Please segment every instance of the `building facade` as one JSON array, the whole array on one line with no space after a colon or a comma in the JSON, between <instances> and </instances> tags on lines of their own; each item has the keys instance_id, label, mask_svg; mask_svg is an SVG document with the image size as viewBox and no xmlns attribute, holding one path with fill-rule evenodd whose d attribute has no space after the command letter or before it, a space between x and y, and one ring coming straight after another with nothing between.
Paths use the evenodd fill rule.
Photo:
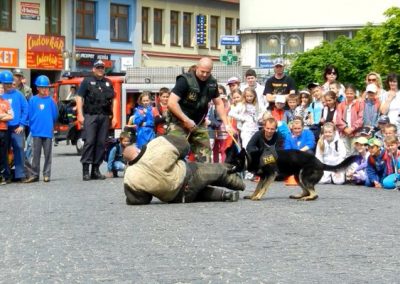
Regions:
<instances>
[{"instance_id":1,"label":"building facade","mask_svg":"<svg viewBox=\"0 0 400 284\"><path fill-rule=\"evenodd\" d=\"M351 38L367 23L380 24L385 20L383 13L387 8L400 5L398 0L367 1L357 0L352 1L338 0L331 2L316 0L293 1L289 0L274 1L256 0L241 0L240 11L241 26L239 31L242 43L241 58L241 63L271 71L273 57L302 52L319 45L323 40L332 41L342 34Z\"/></svg>"},{"instance_id":2,"label":"building facade","mask_svg":"<svg viewBox=\"0 0 400 284\"><path fill-rule=\"evenodd\" d=\"M71 21L68 7L69 1L59 0L27 1L22 1L0 0L0 9L0 70L18 68L22 69L28 83L40 74L44 74L50 77L51 80L55 80L64 68L63 52L70 38L68 28Z\"/></svg>"},{"instance_id":3,"label":"building facade","mask_svg":"<svg viewBox=\"0 0 400 284\"><path fill-rule=\"evenodd\" d=\"M141 32L134 35L139 38L141 50L135 53L136 62L141 62L140 66L189 66L195 63L201 56L210 56L215 60L219 60L220 55L227 50L231 50L235 54L241 50L233 46L229 46L221 45L220 38L224 35L236 35L239 28L239 0L211 0L197 1L175 0L168 1L156 0L138 0L138 8L137 12L138 26Z\"/></svg>"},{"instance_id":4,"label":"building facade","mask_svg":"<svg viewBox=\"0 0 400 284\"><path fill-rule=\"evenodd\" d=\"M48 75L52 81L58 79L63 71L68 70L79 71L90 70L94 61L101 59L105 61L108 71L122 72L128 67L139 66L145 67L186 66L194 64L201 56L210 56L218 62L221 54L229 50L235 55L240 53L240 47L221 44L221 36L235 36L239 27L239 0L211 0L197 1L175 0L167 1L155 0L0 0L0 69L22 68L29 84L39 74Z\"/></svg>"}]
</instances>

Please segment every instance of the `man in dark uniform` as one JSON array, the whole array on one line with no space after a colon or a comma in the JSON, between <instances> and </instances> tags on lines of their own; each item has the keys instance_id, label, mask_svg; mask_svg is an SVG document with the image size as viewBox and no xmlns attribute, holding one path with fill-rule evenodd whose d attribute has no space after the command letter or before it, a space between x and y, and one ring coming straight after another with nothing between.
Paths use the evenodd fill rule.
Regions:
<instances>
[{"instance_id":1,"label":"man in dark uniform","mask_svg":"<svg viewBox=\"0 0 400 284\"><path fill-rule=\"evenodd\" d=\"M187 137L197 162L211 162L211 152L209 140L208 130L205 124L205 120L208 110L208 103L212 100L215 106L217 112L222 121L225 125L227 131L231 132L233 130L228 123L223 101L219 97L217 81L211 74L213 64L211 59L204 57L197 64L194 72L189 72L178 76L174 87L171 92L168 103L168 107L170 114L170 120L167 131L167 134L178 136Z\"/></svg>"},{"instance_id":2,"label":"man in dark uniform","mask_svg":"<svg viewBox=\"0 0 400 284\"><path fill-rule=\"evenodd\" d=\"M112 116L111 126L115 128L117 121L116 117L117 109L116 103L113 103L114 97L114 91L112 82L105 77L105 65L103 61L99 60L94 63L93 70L93 75L84 79L80 85L76 99L77 113L77 121L83 125L83 138L85 142L82 153L81 162L83 166L83 180L98 179L105 179L105 176L101 174L99 168L103 160L106 139L108 134L110 119ZM91 163L92 164L91 173L89 176L89 169Z\"/></svg>"}]
</instances>

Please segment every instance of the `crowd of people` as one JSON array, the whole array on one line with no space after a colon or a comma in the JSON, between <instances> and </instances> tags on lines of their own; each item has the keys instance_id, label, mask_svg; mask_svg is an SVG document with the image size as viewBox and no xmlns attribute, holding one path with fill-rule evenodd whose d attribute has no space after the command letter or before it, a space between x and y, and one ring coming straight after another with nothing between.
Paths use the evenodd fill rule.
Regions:
<instances>
[{"instance_id":1,"label":"crowd of people","mask_svg":"<svg viewBox=\"0 0 400 284\"><path fill-rule=\"evenodd\" d=\"M51 177L52 149L53 129L58 116L58 110L56 104L50 94L51 83L47 76L41 75L36 78L35 83L38 92L33 97L31 88L23 83L23 73L18 68L12 72L7 70L0 73L0 184L2 185L13 182L22 182L29 183L38 181L40 174L40 162L42 149L44 154L43 179L44 182L49 182ZM14 167L12 170L12 163Z\"/></svg>"},{"instance_id":2,"label":"crowd of people","mask_svg":"<svg viewBox=\"0 0 400 284\"><path fill-rule=\"evenodd\" d=\"M293 79L284 72L284 62L278 59L274 64L274 74L262 87L257 81L257 73L252 69L246 70L244 83L238 77L232 77L224 84L218 84L211 74L213 61L203 57L191 71L178 77L174 89L161 88L154 102L152 95L147 92L141 94L124 131L119 140L104 156L105 132L110 122L109 118L114 112L112 87L104 77L104 63L95 63L93 71L95 75L79 88L77 99L77 117L86 130L84 154L81 159L84 180L118 177L118 172L127 170L122 151L131 143L131 133L136 133L135 146L140 150L157 137L167 135L185 137L190 145L189 159L199 162L224 163L226 147L237 140L243 148L247 148L251 140L265 125L265 121L272 118L277 122L279 137L276 144L277 149L295 149L315 154L320 161L329 165L338 164L350 155L357 155L357 161L344 172L325 172L319 183L343 184L348 183L386 189L399 188L400 173L399 128L400 94L397 75L393 73L387 74L384 83L379 73L371 72L365 77L365 88L359 91L354 85L340 82L338 67L329 64L321 76L321 83L311 81L305 89L298 91ZM30 88L21 84L21 72L3 71L0 78L0 133L1 179L2 183L13 181L35 182L39 180L39 169L41 149L45 152L44 181L50 181L52 128L57 117L57 107L50 102L48 89L50 84L47 77L41 75L42 81L36 80L38 95L33 97ZM25 171L26 157L23 144L28 132L32 140L31 151L33 157L29 178ZM99 84L98 95L104 97L103 109L91 103L91 84ZM7 152L11 147L13 151L15 171L11 177ZM107 162L107 172L104 176L98 171L103 159ZM257 181L257 177L247 171L245 178ZM92 174L88 173L92 163Z\"/></svg>"}]
</instances>

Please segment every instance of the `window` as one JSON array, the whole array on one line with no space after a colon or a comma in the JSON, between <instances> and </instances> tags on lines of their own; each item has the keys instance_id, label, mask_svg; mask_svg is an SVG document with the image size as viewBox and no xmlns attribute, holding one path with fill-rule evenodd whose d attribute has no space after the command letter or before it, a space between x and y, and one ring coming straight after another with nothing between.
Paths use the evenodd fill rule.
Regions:
<instances>
[{"instance_id":1,"label":"window","mask_svg":"<svg viewBox=\"0 0 400 284\"><path fill-rule=\"evenodd\" d=\"M157 44L162 44L162 39L163 31L162 27L163 17L163 10L159 9L154 9L154 43Z\"/></svg>"},{"instance_id":2,"label":"window","mask_svg":"<svg viewBox=\"0 0 400 284\"><path fill-rule=\"evenodd\" d=\"M142 7L142 42L145 43L149 43L149 8L145 7Z\"/></svg>"},{"instance_id":3,"label":"window","mask_svg":"<svg viewBox=\"0 0 400 284\"><path fill-rule=\"evenodd\" d=\"M95 29L96 25L95 18L95 2L91 1L81 0L77 0L76 23L76 31L77 37L82 38L90 38L95 39Z\"/></svg>"},{"instance_id":4,"label":"window","mask_svg":"<svg viewBox=\"0 0 400 284\"><path fill-rule=\"evenodd\" d=\"M218 25L219 17L215 16L211 16L210 19L210 47L213 49L217 49L218 47L219 36Z\"/></svg>"},{"instance_id":5,"label":"window","mask_svg":"<svg viewBox=\"0 0 400 284\"><path fill-rule=\"evenodd\" d=\"M186 47L192 47L192 14L190 13L185 13L187 12L183 13L183 46Z\"/></svg>"},{"instance_id":6,"label":"window","mask_svg":"<svg viewBox=\"0 0 400 284\"><path fill-rule=\"evenodd\" d=\"M61 1L59 0L46 0L45 9L46 13L45 20L45 34L48 35L60 35L61 33Z\"/></svg>"},{"instance_id":7,"label":"window","mask_svg":"<svg viewBox=\"0 0 400 284\"><path fill-rule=\"evenodd\" d=\"M10 0L0 0L0 30L7 31L11 31L12 29L12 1Z\"/></svg>"},{"instance_id":8,"label":"window","mask_svg":"<svg viewBox=\"0 0 400 284\"><path fill-rule=\"evenodd\" d=\"M330 31L324 32L324 39L329 42L333 42L335 40L340 36L345 36L351 39L352 37L353 39L357 31L353 30L349 30L351 31Z\"/></svg>"},{"instance_id":9,"label":"window","mask_svg":"<svg viewBox=\"0 0 400 284\"><path fill-rule=\"evenodd\" d=\"M240 20L238 17L236 20L236 34L239 34L240 30ZM241 48L241 46L239 45L237 46L236 47L236 51L239 52L240 52Z\"/></svg>"},{"instance_id":10,"label":"window","mask_svg":"<svg viewBox=\"0 0 400 284\"><path fill-rule=\"evenodd\" d=\"M128 33L129 29L128 25L129 13L129 6L124 5L112 4L111 4L110 27L110 32L111 40L120 41L128 41Z\"/></svg>"},{"instance_id":11,"label":"window","mask_svg":"<svg viewBox=\"0 0 400 284\"><path fill-rule=\"evenodd\" d=\"M280 34L268 34L260 35L259 40L259 44L258 42L260 54L272 54L276 55L287 54L291 54L299 52L303 52L304 49L303 38L304 35L300 33L298 34L287 34L284 33Z\"/></svg>"},{"instance_id":12,"label":"window","mask_svg":"<svg viewBox=\"0 0 400 284\"><path fill-rule=\"evenodd\" d=\"M231 18L225 18L225 35L233 35L233 19ZM232 46L228 45L226 45L225 48L228 49L232 49Z\"/></svg>"},{"instance_id":13,"label":"window","mask_svg":"<svg viewBox=\"0 0 400 284\"><path fill-rule=\"evenodd\" d=\"M233 19L231 18L225 18L225 35L233 35Z\"/></svg>"},{"instance_id":14,"label":"window","mask_svg":"<svg viewBox=\"0 0 400 284\"><path fill-rule=\"evenodd\" d=\"M179 42L179 12L175 11L171 11L170 18L170 44L174 46L178 46Z\"/></svg>"}]
</instances>

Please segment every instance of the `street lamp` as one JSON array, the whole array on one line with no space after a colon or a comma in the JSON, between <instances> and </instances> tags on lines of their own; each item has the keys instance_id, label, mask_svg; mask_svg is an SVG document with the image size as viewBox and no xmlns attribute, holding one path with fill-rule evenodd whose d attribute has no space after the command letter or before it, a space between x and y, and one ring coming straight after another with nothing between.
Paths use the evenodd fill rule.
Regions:
<instances>
[{"instance_id":1,"label":"street lamp","mask_svg":"<svg viewBox=\"0 0 400 284\"><path fill-rule=\"evenodd\" d=\"M71 65L74 72L75 69L75 65L76 61L80 60L81 56L80 54L73 51L67 50L63 50L62 55L64 59L65 66L65 70L67 71L71 71L70 64L70 60L72 60Z\"/></svg>"},{"instance_id":2,"label":"street lamp","mask_svg":"<svg viewBox=\"0 0 400 284\"><path fill-rule=\"evenodd\" d=\"M285 54L292 53L296 52L301 45L302 40L300 36L296 34L292 34L288 35L281 33L283 34L275 35L270 35L267 39L266 41L267 53L273 54L277 54L281 56L284 56Z\"/></svg>"}]
</instances>

